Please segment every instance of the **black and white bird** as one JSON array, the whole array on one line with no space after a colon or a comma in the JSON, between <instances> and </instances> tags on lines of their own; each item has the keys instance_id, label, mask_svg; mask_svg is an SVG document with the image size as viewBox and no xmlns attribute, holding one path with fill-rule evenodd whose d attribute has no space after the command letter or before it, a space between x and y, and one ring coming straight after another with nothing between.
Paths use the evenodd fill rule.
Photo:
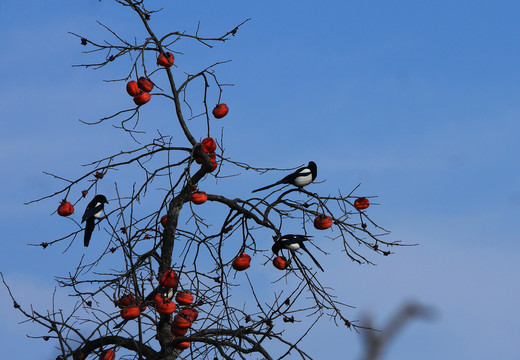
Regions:
<instances>
[{"instance_id":1,"label":"black and white bird","mask_svg":"<svg viewBox=\"0 0 520 360\"><path fill-rule=\"evenodd\" d=\"M177 285L173 288L167 288L160 286L158 286L151 292L145 297L145 303L148 303L155 300L156 295L160 293L163 298L168 298L166 299L172 300L177 290Z\"/></svg>"},{"instance_id":2,"label":"black and white bird","mask_svg":"<svg viewBox=\"0 0 520 360\"><path fill-rule=\"evenodd\" d=\"M270 188L279 184L290 184L300 188L305 186L309 184L315 180L317 176L317 168L316 164L312 161L310 161L307 166L298 169L292 173L286 176L282 179L270 185L262 187L252 191L253 193L255 192L264 190Z\"/></svg>"},{"instance_id":3,"label":"black and white bird","mask_svg":"<svg viewBox=\"0 0 520 360\"><path fill-rule=\"evenodd\" d=\"M310 236L304 235L286 234L288 235L284 235L276 241L272 247L272 251L276 256L283 249L289 250L293 252L297 250L302 249L307 253L318 267L323 271L324 271L322 267L315 258L306 247L304 243L306 241L310 241Z\"/></svg>"},{"instance_id":4,"label":"black and white bird","mask_svg":"<svg viewBox=\"0 0 520 360\"><path fill-rule=\"evenodd\" d=\"M92 200L87 206L82 218L82 223L86 222L85 228L84 239L84 246L88 247L93 231L95 227L95 219L99 219L104 208L104 203L108 204L107 198L103 195L96 195Z\"/></svg>"}]
</instances>

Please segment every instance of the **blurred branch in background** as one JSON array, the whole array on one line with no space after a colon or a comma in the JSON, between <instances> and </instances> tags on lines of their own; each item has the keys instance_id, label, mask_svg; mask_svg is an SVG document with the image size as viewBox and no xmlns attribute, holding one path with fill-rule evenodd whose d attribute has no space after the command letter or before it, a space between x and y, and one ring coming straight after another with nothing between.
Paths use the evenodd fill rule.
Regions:
<instances>
[{"instance_id":1,"label":"blurred branch in background","mask_svg":"<svg viewBox=\"0 0 520 360\"><path fill-rule=\"evenodd\" d=\"M362 320L362 326L365 330L361 331L364 342L364 349L360 358L362 360L375 360L382 359L385 350L390 342L391 343L408 322L414 319L421 319L429 321L434 321L437 315L435 308L412 301L408 301L394 314L383 328L379 331L370 329L378 329L374 326L372 317L366 314Z\"/></svg>"}]
</instances>

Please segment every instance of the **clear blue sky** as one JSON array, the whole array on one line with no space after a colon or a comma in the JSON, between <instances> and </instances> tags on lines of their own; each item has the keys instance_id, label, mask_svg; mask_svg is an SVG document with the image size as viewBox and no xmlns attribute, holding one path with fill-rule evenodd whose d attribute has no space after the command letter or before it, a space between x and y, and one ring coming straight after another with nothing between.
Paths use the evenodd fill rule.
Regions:
<instances>
[{"instance_id":1,"label":"clear blue sky","mask_svg":"<svg viewBox=\"0 0 520 360\"><path fill-rule=\"evenodd\" d=\"M333 255L322 260L328 268L324 278L349 304L357 307L349 316L358 319L364 311L372 313L380 324L405 300L414 299L436 308L440 317L434 322L413 322L393 343L385 359L516 359L520 350L518 335L520 288L518 282L519 233L516 225L519 214L520 62L520 4L516 1L340 1L336 0L285 2L267 0L260 2L226 1L192 1L170 7L180 2L154 1L169 10L153 17L157 31L174 30L193 32L200 20L201 34L222 34L247 18L252 18L231 41L209 50L187 41L179 45L178 70L192 72L216 61L233 59L216 70L222 82L236 84L225 89L223 99L232 109L223 122L227 155L260 166L292 167L315 160L324 189L349 191L360 182L364 193L379 195L379 206L370 209L379 223L392 231L391 238L421 245L397 250L392 257L372 258L378 265L374 267L343 264ZM48 171L72 178L82 173L79 165L128 147L129 142L108 125L87 128L77 120L93 121L129 105L123 83L105 83L103 79L125 77L126 67L94 71L71 67L94 58L80 54L85 49L69 31L97 40L110 36L96 23L96 19L130 38L143 34L139 21L129 12L108 1L0 1L1 24L0 155L3 170L0 207L3 250L0 256L0 270L26 305L32 303L43 311L52 293L53 276L65 274L84 250L78 246L65 256L58 247L43 251L25 244L52 240L69 229L52 214L59 199L25 207L22 203L55 191L61 184L41 172ZM25 338L25 333L38 334L31 325L16 325L20 320L2 288L0 336L3 353L21 358L54 359L52 344ZM304 347L318 359L338 359L338 351L357 359L362 341L359 335L323 322ZM218 182L222 189L233 196L247 196L252 185L263 185L268 178L247 173L241 178Z\"/></svg>"}]
</instances>

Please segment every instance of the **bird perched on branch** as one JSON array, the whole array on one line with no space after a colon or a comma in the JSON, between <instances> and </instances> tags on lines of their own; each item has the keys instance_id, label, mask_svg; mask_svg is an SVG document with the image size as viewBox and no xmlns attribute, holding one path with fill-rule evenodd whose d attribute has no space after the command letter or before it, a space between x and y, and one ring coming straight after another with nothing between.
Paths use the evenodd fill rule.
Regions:
<instances>
[{"instance_id":1,"label":"bird perched on branch","mask_svg":"<svg viewBox=\"0 0 520 360\"><path fill-rule=\"evenodd\" d=\"M306 247L304 242L310 240L310 236L304 235L300 235L288 234L284 235L277 240L272 247L272 250L275 255L278 255L279 251L283 249L287 249L293 252L297 250L302 249L307 253L318 267L323 271L324 271L322 267Z\"/></svg>"},{"instance_id":2,"label":"bird perched on branch","mask_svg":"<svg viewBox=\"0 0 520 360\"><path fill-rule=\"evenodd\" d=\"M151 292L145 297L145 302L149 302L154 300L156 296L156 295L160 293L163 298L168 298L166 299L172 300L177 290L177 285L173 288L167 288L160 286L158 286Z\"/></svg>"},{"instance_id":3,"label":"bird perched on branch","mask_svg":"<svg viewBox=\"0 0 520 360\"><path fill-rule=\"evenodd\" d=\"M279 184L290 184L300 188L305 186L309 184L315 180L317 175L317 168L316 164L311 160L308 165L304 167L298 169L292 173L286 176L282 179L270 185L262 187L252 191L253 193L255 192L264 190L270 188Z\"/></svg>"},{"instance_id":4,"label":"bird perched on branch","mask_svg":"<svg viewBox=\"0 0 520 360\"><path fill-rule=\"evenodd\" d=\"M85 228L84 239L84 246L88 247L93 231L95 227L95 219L99 219L104 208L104 203L108 204L107 198L103 195L96 195L92 200L87 206L82 218L82 223L86 222Z\"/></svg>"}]
</instances>

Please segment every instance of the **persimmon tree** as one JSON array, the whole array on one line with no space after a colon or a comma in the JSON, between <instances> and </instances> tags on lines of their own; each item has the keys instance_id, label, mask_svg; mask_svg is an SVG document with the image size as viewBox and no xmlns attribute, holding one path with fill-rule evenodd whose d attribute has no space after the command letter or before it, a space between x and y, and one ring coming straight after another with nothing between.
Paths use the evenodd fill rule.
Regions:
<instances>
[{"instance_id":1,"label":"persimmon tree","mask_svg":"<svg viewBox=\"0 0 520 360\"><path fill-rule=\"evenodd\" d=\"M371 197L360 193L357 185L331 196L320 182L301 187L281 185L247 198L219 193L204 193L204 184L212 180L230 181L243 171L271 174L259 178L259 187L269 175L273 183L293 169L276 169L276 160L269 169L226 157L225 146L232 147L233 141L224 143L220 122L227 117L224 106L225 88L218 75L219 61L188 75L176 60L186 40L209 48L233 39L248 21L233 25L225 33L216 36L172 30L161 34L154 32L153 19L161 15L160 11L148 8L143 0L113 0L141 21L144 41L127 38L105 24L109 40L95 40L84 34L75 34L88 53L99 56L99 61L80 65L85 68L115 67L126 75L116 79L136 103L121 104L120 110L97 121L85 122L86 126L110 123L127 135L131 148L89 163L86 172L70 179L62 175L48 174L63 184L53 193L35 200L74 205L74 215L68 205L62 208L53 221L72 221L77 229L59 238L36 243L50 253L62 244L66 251L72 246L82 246L84 229L79 217L93 196L102 191L109 201L96 225L88 252L96 254L95 260L86 263L83 258L74 270L56 280L76 301L69 313L55 308L44 312L17 306L16 293L11 295L19 311L44 328L41 338L54 341L60 352L59 359L116 358L155 360L185 358L235 359L314 358L300 344L320 319L351 329L362 327L350 318L349 307L322 283L322 276L337 276L319 271L303 252L282 250L283 257L276 258L270 247L283 236L297 229L299 234L328 241L308 241L307 246L319 259L331 252L343 252L346 266L352 263L371 264L368 254L389 255L391 247L400 243L385 241L388 232L369 217ZM147 107L161 107L163 128L154 129L153 118L147 117ZM120 179L114 184L104 183L107 174ZM271 281L265 273L276 274L277 281ZM232 114L232 100L226 100Z\"/></svg>"}]
</instances>

